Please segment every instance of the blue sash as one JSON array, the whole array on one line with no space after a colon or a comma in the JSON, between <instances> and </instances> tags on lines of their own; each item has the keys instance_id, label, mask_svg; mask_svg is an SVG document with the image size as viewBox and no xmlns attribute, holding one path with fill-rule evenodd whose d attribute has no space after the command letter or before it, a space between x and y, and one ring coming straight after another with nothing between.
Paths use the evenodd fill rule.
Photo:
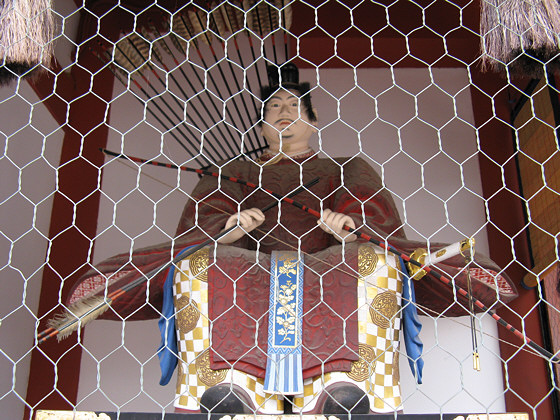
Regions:
<instances>
[{"instance_id":1,"label":"blue sash","mask_svg":"<svg viewBox=\"0 0 560 420\"><path fill-rule=\"evenodd\" d=\"M303 393L302 360L302 326L303 304L303 277L304 265L297 252L291 251L273 251L271 255L271 269L269 307L268 341L267 362L264 387L265 392L273 394L295 395Z\"/></svg>"},{"instance_id":2,"label":"blue sash","mask_svg":"<svg viewBox=\"0 0 560 420\"><path fill-rule=\"evenodd\" d=\"M175 309L173 297L173 284L176 264L174 264L169 269L163 288L163 296L162 315L158 321L158 325L161 335L161 341L157 353L159 359L161 372L162 373L159 384L163 386L169 382L177 365L178 359L178 351L176 330L175 323ZM183 253L193 246L189 246L182 250L178 255Z\"/></svg>"}]
</instances>

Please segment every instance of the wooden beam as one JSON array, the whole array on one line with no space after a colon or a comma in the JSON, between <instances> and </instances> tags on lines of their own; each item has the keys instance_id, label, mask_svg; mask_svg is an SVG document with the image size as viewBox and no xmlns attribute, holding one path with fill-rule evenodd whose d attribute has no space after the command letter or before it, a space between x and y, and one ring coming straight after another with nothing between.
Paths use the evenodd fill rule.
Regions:
<instances>
[{"instance_id":1,"label":"wooden beam","mask_svg":"<svg viewBox=\"0 0 560 420\"><path fill-rule=\"evenodd\" d=\"M58 183L53 202L49 232L50 246L46 258L47 263L44 269L37 315L41 318L39 332L45 327L46 320L61 310L60 303L65 301L70 286L88 267L92 251L92 240L96 236L100 194L98 189L99 169L104 162L104 157L98 148L106 146L109 127L108 110L113 88L113 75L107 70L99 71L100 64L86 46L82 44L77 65L72 66L69 75L59 68L30 83L58 123L64 126L65 132L58 171ZM81 347L75 335L59 343L54 340L42 344L32 352L26 401L34 412L38 408L58 409L72 409L77 400L81 357ZM81 27L97 28L91 22L93 16L83 13ZM24 419L30 419L30 408L26 407ZM119 30L119 25L114 25L115 31ZM63 296L59 302L59 292Z\"/></svg>"}]
</instances>

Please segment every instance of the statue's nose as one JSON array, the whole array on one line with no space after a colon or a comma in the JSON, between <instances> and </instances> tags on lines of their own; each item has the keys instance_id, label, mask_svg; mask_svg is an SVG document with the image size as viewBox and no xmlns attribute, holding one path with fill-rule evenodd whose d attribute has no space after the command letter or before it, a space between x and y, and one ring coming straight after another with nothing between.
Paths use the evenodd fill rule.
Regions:
<instances>
[{"instance_id":1,"label":"statue's nose","mask_svg":"<svg viewBox=\"0 0 560 420\"><path fill-rule=\"evenodd\" d=\"M291 115L291 110L292 108L289 103L285 103L281 105L280 114L283 115Z\"/></svg>"}]
</instances>

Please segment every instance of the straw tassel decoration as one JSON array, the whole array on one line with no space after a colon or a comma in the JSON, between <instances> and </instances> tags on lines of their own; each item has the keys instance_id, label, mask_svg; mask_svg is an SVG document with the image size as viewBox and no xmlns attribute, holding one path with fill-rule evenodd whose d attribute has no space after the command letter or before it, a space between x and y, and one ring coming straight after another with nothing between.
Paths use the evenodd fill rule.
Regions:
<instances>
[{"instance_id":1,"label":"straw tassel decoration","mask_svg":"<svg viewBox=\"0 0 560 420\"><path fill-rule=\"evenodd\" d=\"M481 0L481 39L482 61L483 68L498 71L502 71L507 67L511 73L519 75L530 75L537 78L542 76L544 70L551 71L559 71L559 57L560 9L558 1L554 0Z\"/></svg>"},{"instance_id":2,"label":"straw tassel decoration","mask_svg":"<svg viewBox=\"0 0 560 420\"><path fill-rule=\"evenodd\" d=\"M17 77L26 73L35 68L39 69L41 64L45 67L49 67L53 54L54 21L50 0L0 0L0 85L6 84Z\"/></svg>"}]
</instances>

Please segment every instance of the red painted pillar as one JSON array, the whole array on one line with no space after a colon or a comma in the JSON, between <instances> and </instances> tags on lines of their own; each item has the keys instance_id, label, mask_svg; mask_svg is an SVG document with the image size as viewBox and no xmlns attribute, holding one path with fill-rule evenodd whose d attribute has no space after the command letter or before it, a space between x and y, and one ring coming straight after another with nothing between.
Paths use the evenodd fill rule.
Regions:
<instances>
[{"instance_id":1,"label":"red painted pillar","mask_svg":"<svg viewBox=\"0 0 560 420\"><path fill-rule=\"evenodd\" d=\"M488 199L488 232L491 258L501 266L506 267L513 261L506 271L519 287L520 297L498 311L501 316L515 327L524 332L538 344L542 345L541 325L536 306L539 300L536 290L526 290L520 287L521 280L526 273L525 267L530 267L530 253L526 234L522 200L517 195L519 191L518 173L514 156L517 151L514 144L510 123L512 106L505 78L492 72L482 73L472 65L473 86L471 90L476 125L479 129L480 149L479 158L484 198ZM551 388L549 374L545 362L539 357L525 351L518 349L524 344L506 329L499 327L499 337L505 341L500 343L501 358L506 362L504 366L504 383L507 412L528 412L532 417L535 413L539 420L552 418L552 404L548 394ZM519 83L518 89L523 89L525 83ZM504 173L505 186L502 182L502 169ZM504 342L512 342L514 346L508 345Z\"/></svg>"},{"instance_id":2,"label":"red painted pillar","mask_svg":"<svg viewBox=\"0 0 560 420\"><path fill-rule=\"evenodd\" d=\"M39 330L44 330L47 320L62 309L59 305L59 293L62 289L62 301L65 301L70 286L87 268L86 263L90 260L93 242L96 232L100 196L98 181L100 168L105 158L98 148L105 147L108 133L108 110L113 88L113 74L107 70L99 72L100 62L83 44L80 49L78 62L68 74L55 68L56 76L46 75L30 83L58 122L63 126L65 133L58 171L58 184L53 203L49 234L51 244L47 253L41 288L38 315L41 319ZM75 334L60 343L53 339L35 348L32 355L26 400L33 411L37 409L72 409L77 397L80 372L81 347ZM89 27L95 28L97 24L91 25L92 16L85 13L82 17L82 29ZM30 418L30 411L27 407L24 419Z\"/></svg>"}]
</instances>

